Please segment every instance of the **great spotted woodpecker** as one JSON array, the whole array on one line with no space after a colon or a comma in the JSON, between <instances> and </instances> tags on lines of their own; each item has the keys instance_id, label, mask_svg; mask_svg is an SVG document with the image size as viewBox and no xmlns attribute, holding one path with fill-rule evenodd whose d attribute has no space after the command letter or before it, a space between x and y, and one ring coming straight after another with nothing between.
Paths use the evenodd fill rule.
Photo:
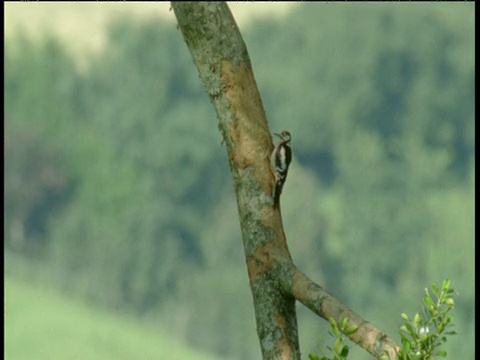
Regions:
<instances>
[{"instance_id":1,"label":"great spotted woodpecker","mask_svg":"<svg viewBox=\"0 0 480 360\"><path fill-rule=\"evenodd\" d=\"M279 208L279 201L283 186L285 183L290 163L292 159L292 151L290 142L292 137L288 131L283 131L279 134L274 134L280 138L279 143L275 147L271 155L271 165L272 171L275 176L275 181L272 192L273 203L275 208Z\"/></svg>"}]
</instances>

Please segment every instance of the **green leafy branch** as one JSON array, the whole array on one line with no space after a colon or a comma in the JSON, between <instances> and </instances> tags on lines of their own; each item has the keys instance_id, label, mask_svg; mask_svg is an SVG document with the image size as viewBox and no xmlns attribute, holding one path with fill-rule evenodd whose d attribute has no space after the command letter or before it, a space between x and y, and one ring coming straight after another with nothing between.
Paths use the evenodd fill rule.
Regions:
<instances>
[{"instance_id":1,"label":"green leafy branch","mask_svg":"<svg viewBox=\"0 0 480 360\"><path fill-rule=\"evenodd\" d=\"M433 296L427 288L425 290L426 295L423 299L423 316L418 312L411 320L406 314L402 313L401 316L406 322L400 329L401 342L402 344L398 354L398 359L405 360L425 360L434 359L434 356L446 357L447 353L443 350L435 350L447 341L447 335L455 335L456 331L452 330L454 317L448 314L454 307L453 295L455 294L455 290L450 287L450 280L443 280L440 290L436 284L432 285Z\"/></svg>"},{"instance_id":2,"label":"green leafy branch","mask_svg":"<svg viewBox=\"0 0 480 360\"><path fill-rule=\"evenodd\" d=\"M406 321L400 328L401 346L397 352L397 360L434 360L435 356L446 357L446 351L438 348L447 341L447 336L457 334L452 330L454 317L448 313L454 308L454 302L453 297L456 293L451 286L450 280L445 279L440 289L436 284L431 285L433 294L426 287L422 305L422 314L418 313L411 320L404 312L400 316ZM344 340L350 335L358 331L357 327L348 327L349 320L344 318L339 326L334 319L329 318L331 329L328 333L335 339L333 347L329 345L319 336L321 343L319 349L322 356L313 353L309 354L309 360L346 360L349 352L349 346L345 344ZM389 359L388 355L384 354L380 359L385 360Z\"/></svg>"},{"instance_id":3,"label":"green leafy branch","mask_svg":"<svg viewBox=\"0 0 480 360\"><path fill-rule=\"evenodd\" d=\"M318 336L322 344L319 349L323 356L319 357L318 355L313 353L309 354L309 360L346 360L349 352L349 346L345 345L344 341L348 335L354 334L358 329L356 326L348 327L349 319L345 318L341 321L340 326L337 323L333 318L329 318L331 329L328 333L335 339L333 347L327 345L321 336ZM327 357L327 350L333 356L331 357Z\"/></svg>"}]
</instances>

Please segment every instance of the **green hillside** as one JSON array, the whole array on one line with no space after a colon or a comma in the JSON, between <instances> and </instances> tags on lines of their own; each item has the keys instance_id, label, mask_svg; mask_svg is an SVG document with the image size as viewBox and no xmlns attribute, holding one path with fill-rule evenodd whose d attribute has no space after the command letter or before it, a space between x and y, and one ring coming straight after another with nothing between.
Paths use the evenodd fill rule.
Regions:
<instances>
[{"instance_id":1,"label":"green hillside","mask_svg":"<svg viewBox=\"0 0 480 360\"><path fill-rule=\"evenodd\" d=\"M27 285L7 276L5 283L5 358L11 360L54 360L59 359L80 360L165 359L190 359L194 360L211 359L219 359L210 355L188 348L166 332L150 327L128 315L116 313L86 306L80 302L58 294L53 291Z\"/></svg>"}]
</instances>

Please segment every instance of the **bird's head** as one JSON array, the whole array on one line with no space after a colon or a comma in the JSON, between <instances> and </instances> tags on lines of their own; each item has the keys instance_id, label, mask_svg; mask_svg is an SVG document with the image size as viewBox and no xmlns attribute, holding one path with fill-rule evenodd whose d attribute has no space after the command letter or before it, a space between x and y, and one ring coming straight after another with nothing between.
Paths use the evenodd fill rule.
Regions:
<instances>
[{"instance_id":1,"label":"bird's head","mask_svg":"<svg viewBox=\"0 0 480 360\"><path fill-rule=\"evenodd\" d=\"M283 131L279 134L275 133L274 135L278 137L282 140L285 141L289 141L291 138L291 136L289 132L284 130L285 131Z\"/></svg>"}]
</instances>

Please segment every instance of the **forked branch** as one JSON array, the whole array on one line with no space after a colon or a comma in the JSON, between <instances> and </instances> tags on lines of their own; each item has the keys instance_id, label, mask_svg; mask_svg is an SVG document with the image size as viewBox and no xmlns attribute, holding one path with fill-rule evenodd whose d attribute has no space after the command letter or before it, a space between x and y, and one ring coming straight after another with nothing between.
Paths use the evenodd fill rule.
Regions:
<instances>
[{"instance_id":1,"label":"forked branch","mask_svg":"<svg viewBox=\"0 0 480 360\"><path fill-rule=\"evenodd\" d=\"M261 99L254 77L248 53L239 30L227 5L223 2L172 2L172 7L178 20L178 24L198 71L217 113L220 129L227 149L229 162L234 181L247 266L254 303L258 334L264 359L300 359L300 354L295 306L296 299L325 319L333 318L339 322L346 317L350 319L350 324L358 326L359 330L349 337L377 358L386 352L395 360L395 343L300 272L293 263L287 246L279 207L275 206L271 196L275 180L270 165L270 157L273 147L271 137Z\"/></svg>"}]
</instances>

